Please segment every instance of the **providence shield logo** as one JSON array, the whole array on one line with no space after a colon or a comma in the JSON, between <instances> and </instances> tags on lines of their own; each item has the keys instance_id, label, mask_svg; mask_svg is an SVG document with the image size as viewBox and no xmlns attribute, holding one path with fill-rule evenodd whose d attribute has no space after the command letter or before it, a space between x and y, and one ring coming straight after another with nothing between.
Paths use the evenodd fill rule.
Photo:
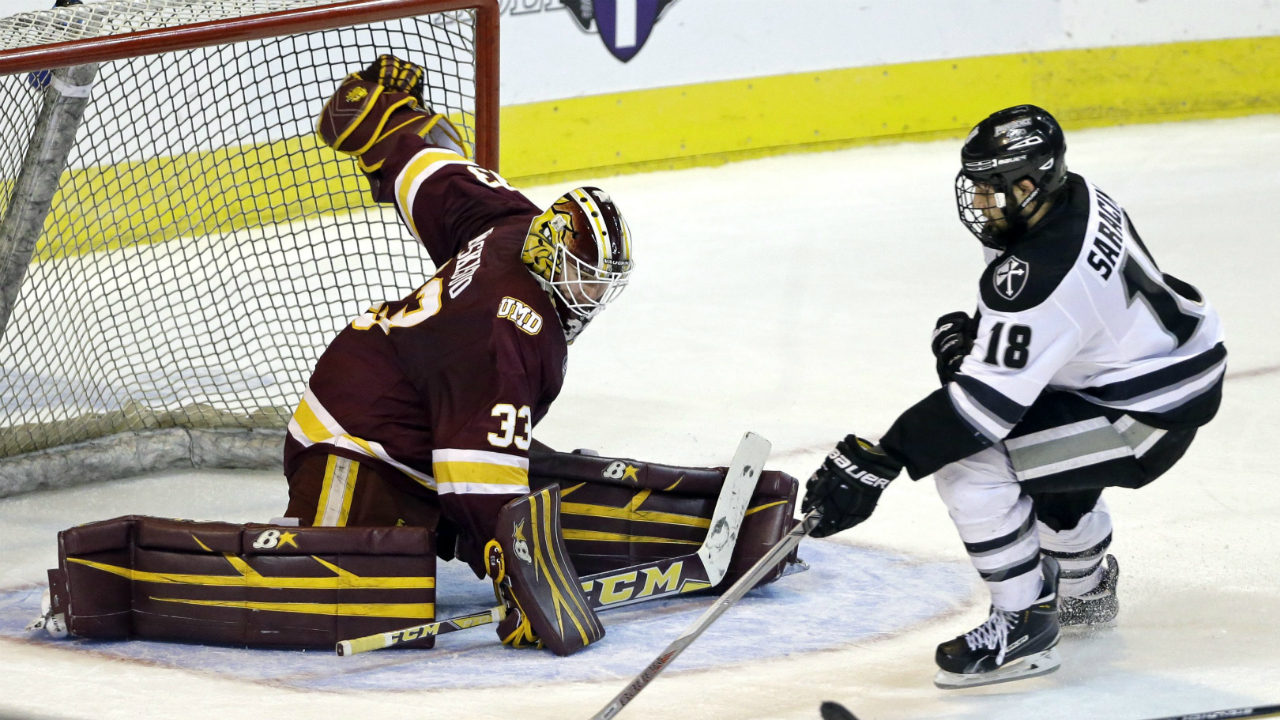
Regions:
<instances>
[{"instance_id":1,"label":"providence shield logo","mask_svg":"<svg viewBox=\"0 0 1280 720\"><path fill-rule=\"evenodd\" d=\"M993 283L996 291L999 295L1007 300L1012 300L1017 297L1024 287L1029 275L1029 264L1015 257L1011 256L996 269L993 276Z\"/></svg>"},{"instance_id":2,"label":"providence shield logo","mask_svg":"<svg viewBox=\"0 0 1280 720\"><path fill-rule=\"evenodd\" d=\"M676 0L562 0L562 4L569 9L584 31L599 33L609 51L622 62L627 62L637 54L648 39L654 27L665 12Z\"/></svg>"}]
</instances>

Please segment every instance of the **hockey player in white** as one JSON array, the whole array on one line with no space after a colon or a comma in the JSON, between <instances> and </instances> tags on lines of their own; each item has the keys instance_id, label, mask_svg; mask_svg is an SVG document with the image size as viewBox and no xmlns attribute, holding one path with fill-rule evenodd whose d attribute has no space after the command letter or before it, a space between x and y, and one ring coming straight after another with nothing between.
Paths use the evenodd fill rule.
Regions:
<instances>
[{"instance_id":1,"label":"hockey player in white","mask_svg":"<svg viewBox=\"0 0 1280 720\"><path fill-rule=\"evenodd\" d=\"M1118 562L1106 552L1113 534L1110 516L1101 494L1105 487L1139 488L1162 475L1185 453L1199 427L1212 420L1220 403L1227 356L1219 316L1194 287L1160 270L1121 205L1082 177L1066 170L1063 131L1049 113L1031 105L1000 110L974 128L964 145L955 192L961 220L986 247L988 266L981 279L976 316L955 312L940 319L932 342L943 387L903 413L877 445L849 434L808 482L804 507L824 513L814 536L831 535L869 518L882 491L904 468L914 480L932 474L974 565L991 591L991 614L983 625L938 647L936 685L947 688L974 686L1043 674L1056 669L1060 625L1106 622L1117 616Z\"/></svg>"}]
</instances>

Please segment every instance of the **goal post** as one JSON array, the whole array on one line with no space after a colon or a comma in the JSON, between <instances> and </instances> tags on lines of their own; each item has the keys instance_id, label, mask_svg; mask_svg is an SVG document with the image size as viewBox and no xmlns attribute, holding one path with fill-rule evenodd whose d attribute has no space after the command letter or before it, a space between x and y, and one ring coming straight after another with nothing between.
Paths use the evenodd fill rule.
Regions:
<instances>
[{"instance_id":1,"label":"goal post","mask_svg":"<svg viewBox=\"0 0 1280 720\"><path fill-rule=\"evenodd\" d=\"M0 20L0 288L0 495L103 480L174 467L279 467L286 424L321 351L346 322L373 302L402 296L434 271L426 251L402 228L394 210L374 204L354 162L322 146L313 129L323 102L344 76L388 52L426 67L425 100L454 121L479 164L498 167L498 0L89 0Z\"/></svg>"}]
</instances>

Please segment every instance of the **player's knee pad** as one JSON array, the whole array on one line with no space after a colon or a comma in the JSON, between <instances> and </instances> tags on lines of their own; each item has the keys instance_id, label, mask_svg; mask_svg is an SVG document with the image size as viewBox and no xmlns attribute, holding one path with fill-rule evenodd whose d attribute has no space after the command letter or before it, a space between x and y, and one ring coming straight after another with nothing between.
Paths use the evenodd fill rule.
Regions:
<instances>
[{"instance_id":1,"label":"player's knee pad","mask_svg":"<svg viewBox=\"0 0 1280 720\"><path fill-rule=\"evenodd\" d=\"M505 644L516 646L539 643L564 657L602 638L606 632L581 588L581 582L561 536L561 504L559 488L553 485L510 502L499 513L496 528L497 538L486 547L490 574L501 597L510 605L507 620L499 625L498 634Z\"/></svg>"},{"instance_id":2,"label":"player's knee pad","mask_svg":"<svg viewBox=\"0 0 1280 720\"><path fill-rule=\"evenodd\" d=\"M531 452L529 475L531 487L537 489L556 484L560 486L561 516L565 545L579 573L592 574L696 552L708 533L711 517L725 477L726 468L688 468L616 458L553 452ZM728 588L793 527L799 482L781 471L764 471L747 510L726 578L717 587ZM785 569L785 561L760 584L776 580Z\"/></svg>"},{"instance_id":3,"label":"player's knee pad","mask_svg":"<svg viewBox=\"0 0 1280 720\"><path fill-rule=\"evenodd\" d=\"M72 636L109 639L138 638L235 645L331 648L339 641L397 629L434 620L435 580L434 534L425 528L312 528L181 521L133 515L80 526L59 533L59 568L50 572L53 614L63 614ZM434 638L428 637L409 645L430 648Z\"/></svg>"}]
</instances>

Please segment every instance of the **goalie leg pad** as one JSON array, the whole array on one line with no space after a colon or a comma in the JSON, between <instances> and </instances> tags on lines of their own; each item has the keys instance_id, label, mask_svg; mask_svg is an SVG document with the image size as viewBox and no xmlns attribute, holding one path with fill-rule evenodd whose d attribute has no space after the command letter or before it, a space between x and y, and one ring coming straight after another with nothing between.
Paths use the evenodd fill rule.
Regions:
<instances>
[{"instance_id":1,"label":"goalie leg pad","mask_svg":"<svg viewBox=\"0 0 1280 720\"><path fill-rule=\"evenodd\" d=\"M581 581L565 548L560 521L561 505L559 488L554 485L509 502L499 513L497 524L497 543L501 550L499 559L490 551L490 573L500 566L505 579L499 580L499 587L509 589L516 611L509 614L518 618L499 626L499 636L516 634L515 640L528 643L534 636L557 655L567 656L604 637L605 630L581 589Z\"/></svg>"},{"instance_id":2,"label":"goalie leg pad","mask_svg":"<svg viewBox=\"0 0 1280 720\"><path fill-rule=\"evenodd\" d=\"M555 484L561 487L563 532L569 554L580 573L594 574L694 553L706 537L716 502L725 478L726 468L689 468L617 458L545 451L530 453L530 488L539 489ZM778 471L764 471L758 481L741 528L728 572L718 587L726 590L793 527L799 482L794 477ZM777 579L795 558L794 553L761 581L761 586Z\"/></svg>"},{"instance_id":3,"label":"goalie leg pad","mask_svg":"<svg viewBox=\"0 0 1280 720\"><path fill-rule=\"evenodd\" d=\"M128 515L59 532L59 568L50 572L53 615L62 614L72 636L109 639L139 638L201 643L331 649L336 642L434 620L435 578L434 533L424 528L309 528L180 521ZM428 636L405 647L430 647L435 639Z\"/></svg>"}]
</instances>

